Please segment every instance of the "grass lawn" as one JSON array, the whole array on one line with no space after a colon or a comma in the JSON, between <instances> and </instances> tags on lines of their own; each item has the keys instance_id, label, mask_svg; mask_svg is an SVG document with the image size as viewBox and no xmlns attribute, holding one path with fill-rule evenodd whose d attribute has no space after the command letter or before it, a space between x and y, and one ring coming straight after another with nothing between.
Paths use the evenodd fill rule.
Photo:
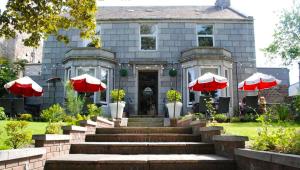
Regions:
<instances>
[{"instance_id":1,"label":"grass lawn","mask_svg":"<svg viewBox=\"0 0 300 170\"><path fill-rule=\"evenodd\" d=\"M224 128L225 134L238 135L247 136L251 139L249 140L253 139L253 137L257 136L258 129L260 128L260 123L256 122L248 122L246 123L217 123L217 126L223 126ZM295 130L300 130L300 123L288 122L285 124L289 127L293 127L297 129ZM272 129L278 128L280 125L275 123L273 124L272 125Z\"/></svg>"},{"instance_id":2,"label":"grass lawn","mask_svg":"<svg viewBox=\"0 0 300 170\"><path fill-rule=\"evenodd\" d=\"M29 124L27 130L31 132L33 134L44 134L45 132L45 127L46 127L48 123L46 122L29 122ZM0 121L0 132L2 132L0 136L0 149L3 145L4 147L4 142L7 137L7 136L4 129L5 125L8 121Z\"/></svg>"}]
</instances>

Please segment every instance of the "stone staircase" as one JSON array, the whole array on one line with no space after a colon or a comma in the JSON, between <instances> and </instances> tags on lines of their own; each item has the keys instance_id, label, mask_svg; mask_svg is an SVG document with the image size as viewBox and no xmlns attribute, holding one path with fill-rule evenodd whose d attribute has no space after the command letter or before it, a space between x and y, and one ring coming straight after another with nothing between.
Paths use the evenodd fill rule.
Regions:
<instances>
[{"instance_id":1,"label":"stone staircase","mask_svg":"<svg viewBox=\"0 0 300 170\"><path fill-rule=\"evenodd\" d=\"M235 170L235 164L234 160L225 157L217 156L215 152L214 144L210 143L201 142L201 136L194 134L192 128L186 127L128 127L126 128L99 128L96 130L96 134L86 135L86 142L74 144L71 145L70 154L58 158L47 160L45 166L45 170L129 170Z\"/></svg>"},{"instance_id":2,"label":"stone staircase","mask_svg":"<svg viewBox=\"0 0 300 170\"><path fill-rule=\"evenodd\" d=\"M128 127L163 127L164 125L164 118L162 117L132 117L128 119Z\"/></svg>"}]
</instances>

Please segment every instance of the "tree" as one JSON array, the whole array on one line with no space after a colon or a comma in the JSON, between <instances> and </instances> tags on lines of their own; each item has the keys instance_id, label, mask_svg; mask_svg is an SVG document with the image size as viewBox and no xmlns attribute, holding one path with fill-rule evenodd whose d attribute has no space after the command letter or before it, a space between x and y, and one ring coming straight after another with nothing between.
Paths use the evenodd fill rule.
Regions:
<instances>
[{"instance_id":1,"label":"tree","mask_svg":"<svg viewBox=\"0 0 300 170\"><path fill-rule=\"evenodd\" d=\"M290 64L292 61L300 58L300 4L300 0L295 0L294 3L293 7L289 10L283 10L280 16L280 18L279 22L276 27L275 31L273 35L274 40L273 41L267 48L263 49L267 56L271 57L275 56L279 56L284 60L285 64Z\"/></svg>"},{"instance_id":2,"label":"tree","mask_svg":"<svg viewBox=\"0 0 300 170\"><path fill-rule=\"evenodd\" d=\"M18 33L24 33L28 35L28 37L23 39L24 45L27 46L37 47L42 39L46 38L50 35L55 35L57 40L67 43L69 42L69 37L58 30L67 30L71 28L79 29L81 38L90 39L99 47L100 45L100 40L95 36L96 30L96 13L97 9L96 4L96 0L8 0L5 11L0 12L0 37L11 38L15 38Z\"/></svg>"}]
</instances>

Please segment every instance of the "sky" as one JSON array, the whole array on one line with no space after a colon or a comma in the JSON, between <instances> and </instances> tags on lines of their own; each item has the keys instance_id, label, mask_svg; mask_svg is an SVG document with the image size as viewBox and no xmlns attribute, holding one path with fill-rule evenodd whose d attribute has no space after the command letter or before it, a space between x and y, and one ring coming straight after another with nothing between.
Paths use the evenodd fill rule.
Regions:
<instances>
[{"instance_id":1,"label":"sky","mask_svg":"<svg viewBox=\"0 0 300 170\"><path fill-rule=\"evenodd\" d=\"M275 27L278 22L279 15L281 10L292 7L293 0L231 0L231 7L246 15L254 17L255 37L256 51L257 63L257 67L286 67L290 69L290 84L298 82L299 73L297 61L291 65L287 67L282 65L282 63L279 59L271 61L269 58L265 57L261 49L267 47L272 41L272 35ZM98 0L97 3L98 6L156 6L175 5L173 6L188 5L214 5L215 0ZM7 0L0 0L0 7L2 10L5 6Z\"/></svg>"}]
</instances>

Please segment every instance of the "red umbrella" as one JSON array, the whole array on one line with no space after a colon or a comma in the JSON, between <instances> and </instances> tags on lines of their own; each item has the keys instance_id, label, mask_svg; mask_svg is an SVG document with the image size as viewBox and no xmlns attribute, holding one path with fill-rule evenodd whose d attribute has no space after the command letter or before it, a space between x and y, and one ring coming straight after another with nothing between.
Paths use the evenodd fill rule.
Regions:
<instances>
[{"instance_id":1,"label":"red umbrella","mask_svg":"<svg viewBox=\"0 0 300 170\"><path fill-rule=\"evenodd\" d=\"M261 73L256 73L254 74L245 80L240 83L239 84L238 88L241 90L249 91L262 90L271 88L280 84L280 80L279 80L274 77L270 75L268 75Z\"/></svg>"},{"instance_id":2,"label":"red umbrella","mask_svg":"<svg viewBox=\"0 0 300 170\"><path fill-rule=\"evenodd\" d=\"M11 93L15 95L18 95L26 97L39 96L41 96L43 92L43 90L41 86L40 86L29 77L27 76L10 82L4 85L5 88Z\"/></svg>"},{"instance_id":3,"label":"red umbrella","mask_svg":"<svg viewBox=\"0 0 300 170\"><path fill-rule=\"evenodd\" d=\"M102 91L106 89L106 85L103 83L98 79L94 77L87 74L83 74L83 75L78 76L70 79L72 85L75 91L80 92L86 92L84 93L93 92Z\"/></svg>"},{"instance_id":4,"label":"red umbrella","mask_svg":"<svg viewBox=\"0 0 300 170\"><path fill-rule=\"evenodd\" d=\"M216 91L216 90L225 88L228 86L228 82L227 78L208 72L209 73L206 73L190 83L189 84L188 88L193 91L200 91L205 92Z\"/></svg>"}]
</instances>

